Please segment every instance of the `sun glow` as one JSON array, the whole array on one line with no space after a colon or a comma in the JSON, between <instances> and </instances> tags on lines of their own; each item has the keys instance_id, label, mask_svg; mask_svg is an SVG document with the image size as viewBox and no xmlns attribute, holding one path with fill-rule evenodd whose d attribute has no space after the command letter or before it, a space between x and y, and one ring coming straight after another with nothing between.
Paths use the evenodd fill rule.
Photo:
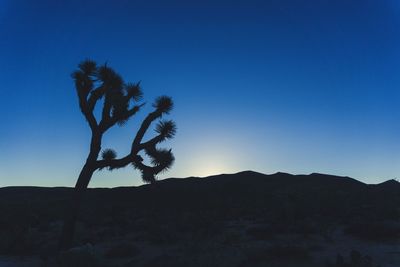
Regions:
<instances>
[{"instance_id":1,"label":"sun glow","mask_svg":"<svg viewBox=\"0 0 400 267\"><path fill-rule=\"evenodd\" d=\"M196 150L196 154L190 158L182 160L178 163L187 170L183 172L190 176L196 176L201 177L224 173L230 173L238 168L237 159L235 158L235 154L232 150L232 146L222 146L224 145L218 147L214 146L210 147L204 146Z\"/></svg>"},{"instance_id":2,"label":"sun glow","mask_svg":"<svg viewBox=\"0 0 400 267\"><path fill-rule=\"evenodd\" d=\"M204 162L200 165L194 171L194 175L197 176L203 177L213 175L219 174L226 173L231 171L231 167L227 166L226 162L220 161L211 161L209 162Z\"/></svg>"}]
</instances>

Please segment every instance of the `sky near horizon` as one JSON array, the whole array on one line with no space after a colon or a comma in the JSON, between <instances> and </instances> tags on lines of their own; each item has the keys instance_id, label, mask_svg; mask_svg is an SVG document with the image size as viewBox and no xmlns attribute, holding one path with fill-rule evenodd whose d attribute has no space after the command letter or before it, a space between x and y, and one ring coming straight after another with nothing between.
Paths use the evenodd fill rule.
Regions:
<instances>
[{"instance_id":1,"label":"sky near horizon","mask_svg":"<svg viewBox=\"0 0 400 267\"><path fill-rule=\"evenodd\" d=\"M400 2L393 0L336 0L308 1L304 0L238 1L88 1L0 0L0 89L2 122L0 132L0 186L18 185L73 186L88 153L90 131L79 109L75 90L70 74L83 59L90 58L100 63L106 62L130 82L141 81L145 99L149 104L156 96L166 94L174 98L175 108L169 117L177 122L178 129L176 138L160 146L171 147L176 157L175 166L159 178L197 176L252 170L265 173L284 172L299 174L318 172L352 177L367 183L376 183L400 177ZM138 117L131 120L126 126L113 128L104 138L104 148L114 148L120 157L127 153L139 122L152 107L148 104ZM108 187L141 184L140 174L130 166L121 170L96 172L91 181L91 187Z\"/></svg>"}]
</instances>

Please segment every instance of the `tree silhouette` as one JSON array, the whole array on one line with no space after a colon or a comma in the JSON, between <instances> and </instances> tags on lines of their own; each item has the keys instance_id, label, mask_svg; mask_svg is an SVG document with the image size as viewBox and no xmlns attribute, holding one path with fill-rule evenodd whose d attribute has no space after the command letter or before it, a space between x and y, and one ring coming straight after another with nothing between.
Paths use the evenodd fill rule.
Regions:
<instances>
[{"instance_id":1,"label":"tree silhouette","mask_svg":"<svg viewBox=\"0 0 400 267\"><path fill-rule=\"evenodd\" d=\"M172 98L165 96L158 97L152 105L154 110L145 117L131 144L130 153L118 159L116 152L111 149L102 149L102 137L109 129L116 125L122 126L146 104L141 102L143 94L139 83L125 83L120 75L106 64L99 66L93 61L87 59L78 65L78 69L72 74L78 96L80 109L91 129L91 140L89 153L75 185L74 203L69 217L64 224L63 232L60 245L64 249L70 247L72 243L76 219L82 200L82 194L87 188L93 174L96 170L106 169L111 170L124 167L130 164L141 172L143 181L147 183L155 183L157 174L169 169L175 160L171 150L156 148L157 144L174 137L177 128L172 120L161 120L164 114L169 114L173 107ZM157 135L149 140L143 142L143 137L151 125L155 120L160 120L155 127ZM144 152L149 158L150 166L144 163L140 152ZM101 115L95 116L95 107L102 104ZM98 158L101 153L101 159Z\"/></svg>"}]
</instances>

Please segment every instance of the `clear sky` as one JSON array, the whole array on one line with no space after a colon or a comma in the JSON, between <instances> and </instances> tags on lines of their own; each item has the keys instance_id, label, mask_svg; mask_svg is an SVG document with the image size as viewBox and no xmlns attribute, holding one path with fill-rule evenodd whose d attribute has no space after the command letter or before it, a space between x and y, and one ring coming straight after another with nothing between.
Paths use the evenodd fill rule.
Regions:
<instances>
[{"instance_id":1,"label":"clear sky","mask_svg":"<svg viewBox=\"0 0 400 267\"><path fill-rule=\"evenodd\" d=\"M79 111L76 94L70 74L81 60L90 58L113 67L129 82L142 81L145 99L150 103L157 95L168 94L175 100L175 108L170 116L178 125L177 137L162 146L173 148L176 159L173 169L160 178L196 176L251 170L267 173L282 171L296 174L318 172L349 176L368 183L375 183L400 176L400 3L396 0L344 0L196 1L142 1L24 0L0 0L0 109L2 121L0 131L0 186L16 185L73 186L87 155L90 134L88 126ZM123 128L115 128L105 137L104 148L115 148L120 157L127 153L140 120L151 109L150 105ZM95 173L90 186L136 185L141 183L140 174L128 166L123 170Z\"/></svg>"}]
</instances>

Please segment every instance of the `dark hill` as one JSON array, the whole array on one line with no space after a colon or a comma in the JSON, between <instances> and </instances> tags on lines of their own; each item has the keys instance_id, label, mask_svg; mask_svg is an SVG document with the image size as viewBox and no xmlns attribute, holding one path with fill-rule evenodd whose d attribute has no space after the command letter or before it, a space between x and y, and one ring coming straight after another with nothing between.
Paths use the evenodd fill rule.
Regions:
<instances>
[{"instance_id":1,"label":"dark hill","mask_svg":"<svg viewBox=\"0 0 400 267\"><path fill-rule=\"evenodd\" d=\"M270 175L249 171L245 171L234 174L223 174L202 178L192 177L183 179L179 178L172 178L159 181L156 185L146 185L135 187L99 188L89 189L87 195L87 201L84 205L88 210L85 214L91 213L98 220L109 210L116 213L128 212L135 214L151 210L155 212L170 213L188 211L197 211L216 212L219 217L249 214L278 213L289 203L300 217L305 216L331 216L335 219L345 219L350 215L374 216L378 213L394 216L400 199L400 188L399 183L393 180L377 185L368 185L351 178L314 173L309 175L293 175L285 173L277 173ZM40 214L59 219L63 217L64 209L68 207L72 192L72 188L58 187L51 188L39 187L5 187L0 189L0 206L2 214L15 213L27 209L24 213Z\"/></svg>"},{"instance_id":2,"label":"dark hill","mask_svg":"<svg viewBox=\"0 0 400 267\"><path fill-rule=\"evenodd\" d=\"M398 240L400 229L397 223L400 218L400 184L393 180L376 185L368 185L351 178L314 173L309 175L294 175L283 173L268 175L250 171L233 174L224 174L202 178L192 177L183 179L173 178L162 180L154 185L146 185L135 187L100 188L88 189L79 219L76 244L90 243L101 244L117 240L124 240L128 237L134 242L169 246L178 242L191 242L195 239L208 240L230 236L234 225L240 242L252 244L258 240L275 240L277 235L299 234L304 235L319 235L325 238L339 230L356 238L380 242L384 240ZM57 187L52 188L40 187L5 187L0 189L0 254L21 253L38 253L44 248L52 246L57 242L62 222L70 205L73 194L73 188Z\"/></svg>"}]
</instances>

